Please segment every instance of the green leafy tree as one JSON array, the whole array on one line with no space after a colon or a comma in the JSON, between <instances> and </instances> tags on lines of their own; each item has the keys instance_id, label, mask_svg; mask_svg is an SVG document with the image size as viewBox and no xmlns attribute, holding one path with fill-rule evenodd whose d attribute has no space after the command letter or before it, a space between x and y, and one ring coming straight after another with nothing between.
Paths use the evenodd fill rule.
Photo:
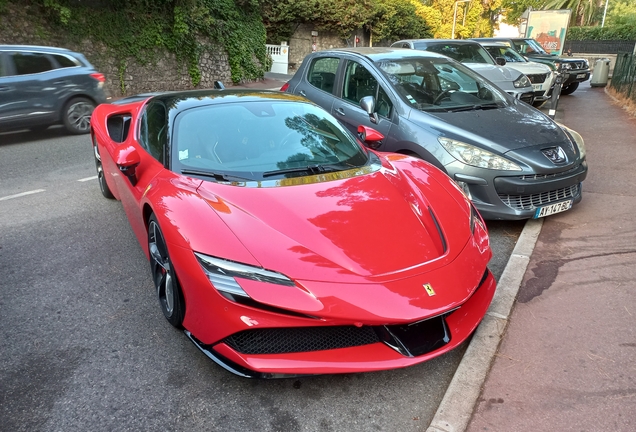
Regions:
<instances>
[{"instance_id":1,"label":"green leafy tree","mask_svg":"<svg viewBox=\"0 0 636 432\"><path fill-rule=\"evenodd\" d=\"M501 0L475 0L457 5L457 16L454 15L455 9L455 0L424 0L417 9L417 12L430 26L435 38L452 38L453 22L455 18L455 38L466 38L492 35L496 23L496 19L501 9Z\"/></svg>"},{"instance_id":2,"label":"green leafy tree","mask_svg":"<svg viewBox=\"0 0 636 432\"><path fill-rule=\"evenodd\" d=\"M636 27L636 0L627 0L623 1L609 3L608 10L606 17L605 25L612 26L621 26L626 25Z\"/></svg>"},{"instance_id":3,"label":"green leafy tree","mask_svg":"<svg viewBox=\"0 0 636 432\"><path fill-rule=\"evenodd\" d=\"M599 8L599 4L597 0L548 0L543 7L543 10L562 9L568 9L572 10L572 14L570 22L574 25L583 26L591 25L594 21L598 14Z\"/></svg>"},{"instance_id":4,"label":"green leafy tree","mask_svg":"<svg viewBox=\"0 0 636 432\"><path fill-rule=\"evenodd\" d=\"M501 7L505 14L504 22L511 25L519 25L521 16L528 8L532 8L532 10L542 10L547 0L502 0Z\"/></svg>"}]
</instances>

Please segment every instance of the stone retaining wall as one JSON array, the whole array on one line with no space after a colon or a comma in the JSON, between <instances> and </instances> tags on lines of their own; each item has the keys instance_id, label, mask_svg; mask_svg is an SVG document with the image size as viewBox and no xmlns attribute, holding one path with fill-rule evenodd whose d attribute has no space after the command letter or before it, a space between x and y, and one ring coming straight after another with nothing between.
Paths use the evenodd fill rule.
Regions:
<instances>
[{"instance_id":1,"label":"stone retaining wall","mask_svg":"<svg viewBox=\"0 0 636 432\"><path fill-rule=\"evenodd\" d=\"M56 34L43 17L37 6L27 5L19 7L12 3L6 5L5 10L0 16L0 44L57 46L80 52L94 65L97 70L106 76L105 88L108 96L113 98L145 92L194 89L186 65L178 63L174 54L162 50L155 53L156 63L143 65L133 58L124 59L114 58L103 45L86 40L78 44L65 40L63 35ZM213 81L220 80L227 86L231 85L231 72L226 51L218 45L210 44L208 50L204 52L200 60L201 81L196 88L213 88ZM123 61L126 66L120 77L120 65Z\"/></svg>"}]
</instances>

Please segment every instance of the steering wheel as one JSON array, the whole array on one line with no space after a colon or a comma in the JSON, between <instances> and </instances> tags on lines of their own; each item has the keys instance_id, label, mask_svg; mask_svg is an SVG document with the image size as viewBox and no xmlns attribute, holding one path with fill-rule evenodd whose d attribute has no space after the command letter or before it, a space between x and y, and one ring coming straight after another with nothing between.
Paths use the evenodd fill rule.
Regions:
<instances>
[{"instance_id":1,"label":"steering wheel","mask_svg":"<svg viewBox=\"0 0 636 432\"><path fill-rule=\"evenodd\" d=\"M446 97L450 96L450 94L456 90L452 89L447 89L438 94L435 98L432 103L434 105L439 105L437 104Z\"/></svg>"},{"instance_id":2,"label":"steering wheel","mask_svg":"<svg viewBox=\"0 0 636 432\"><path fill-rule=\"evenodd\" d=\"M283 148L285 147L292 141L291 138L297 134L297 132L292 130L293 131L288 132L281 140L279 146L279 148Z\"/></svg>"}]
</instances>

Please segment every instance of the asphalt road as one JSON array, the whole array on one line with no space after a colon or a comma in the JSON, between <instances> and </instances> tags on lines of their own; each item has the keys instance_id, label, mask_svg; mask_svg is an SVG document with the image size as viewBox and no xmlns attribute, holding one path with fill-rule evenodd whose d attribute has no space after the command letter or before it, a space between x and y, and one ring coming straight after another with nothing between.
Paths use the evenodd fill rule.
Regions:
<instances>
[{"instance_id":1,"label":"asphalt road","mask_svg":"<svg viewBox=\"0 0 636 432\"><path fill-rule=\"evenodd\" d=\"M248 380L231 375L206 358L182 333L170 326L161 313L150 278L149 265L130 228L120 203L102 198L98 188L89 137L64 135L60 128L38 133L0 134L0 430L15 431L221 430L226 431L409 431L426 429L460 360L464 347L419 366L386 372L273 380ZM488 223L494 252L491 268L499 278L524 222Z\"/></svg>"}]
</instances>

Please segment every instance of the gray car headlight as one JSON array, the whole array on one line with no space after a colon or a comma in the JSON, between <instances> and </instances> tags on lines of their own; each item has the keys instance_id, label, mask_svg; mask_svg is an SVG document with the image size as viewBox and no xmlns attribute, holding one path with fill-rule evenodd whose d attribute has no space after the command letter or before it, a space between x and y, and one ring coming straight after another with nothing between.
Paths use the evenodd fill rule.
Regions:
<instances>
[{"instance_id":1,"label":"gray car headlight","mask_svg":"<svg viewBox=\"0 0 636 432\"><path fill-rule=\"evenodd\" d=\"M579 133L569 128L562 124L557 123L566 133L574 142L578 148L580 155L581 159L584 159L586 156L586 150L583 138Z\"/></svg>"},{"instance_id":2,"label":"gray car headlight","mask_svg":"<svg viewBox=\"0 0 636 432\"><path fill-rule=\"evenodd\" d=\"M276 284L290 286L295 286L294 282L283 274L261 268L235 262L202 254L195 252L195 255L206 275L215 288L226 297L233 296L250 297L237 282L236 278L241 278Z\"/></svg>"},{"instance_id":3,"label":"gray car headlight","mask_svg":"<svg viewBox=\"0 0 636 432\"><path fill-rule=\"evenodd\" d=\"M447 138L439 137L438 140L443 147L447 151L457 160L465 164L481 168L497 170L519 171L523 170L516 163L493 153L482 149L462 142Z\"/></svg>"},{"instance_id":4,"label":"gray car headlight","mask_svg":"<svg viewBox=\"0 0 636 432\"><path fill-rule=\"evenodd\" d=\"M513 84L515 88L519 88L531 86L531 83L527 76L522 74L521 76L514 81L513 80Z\"/></svg>"}]
</instances>

